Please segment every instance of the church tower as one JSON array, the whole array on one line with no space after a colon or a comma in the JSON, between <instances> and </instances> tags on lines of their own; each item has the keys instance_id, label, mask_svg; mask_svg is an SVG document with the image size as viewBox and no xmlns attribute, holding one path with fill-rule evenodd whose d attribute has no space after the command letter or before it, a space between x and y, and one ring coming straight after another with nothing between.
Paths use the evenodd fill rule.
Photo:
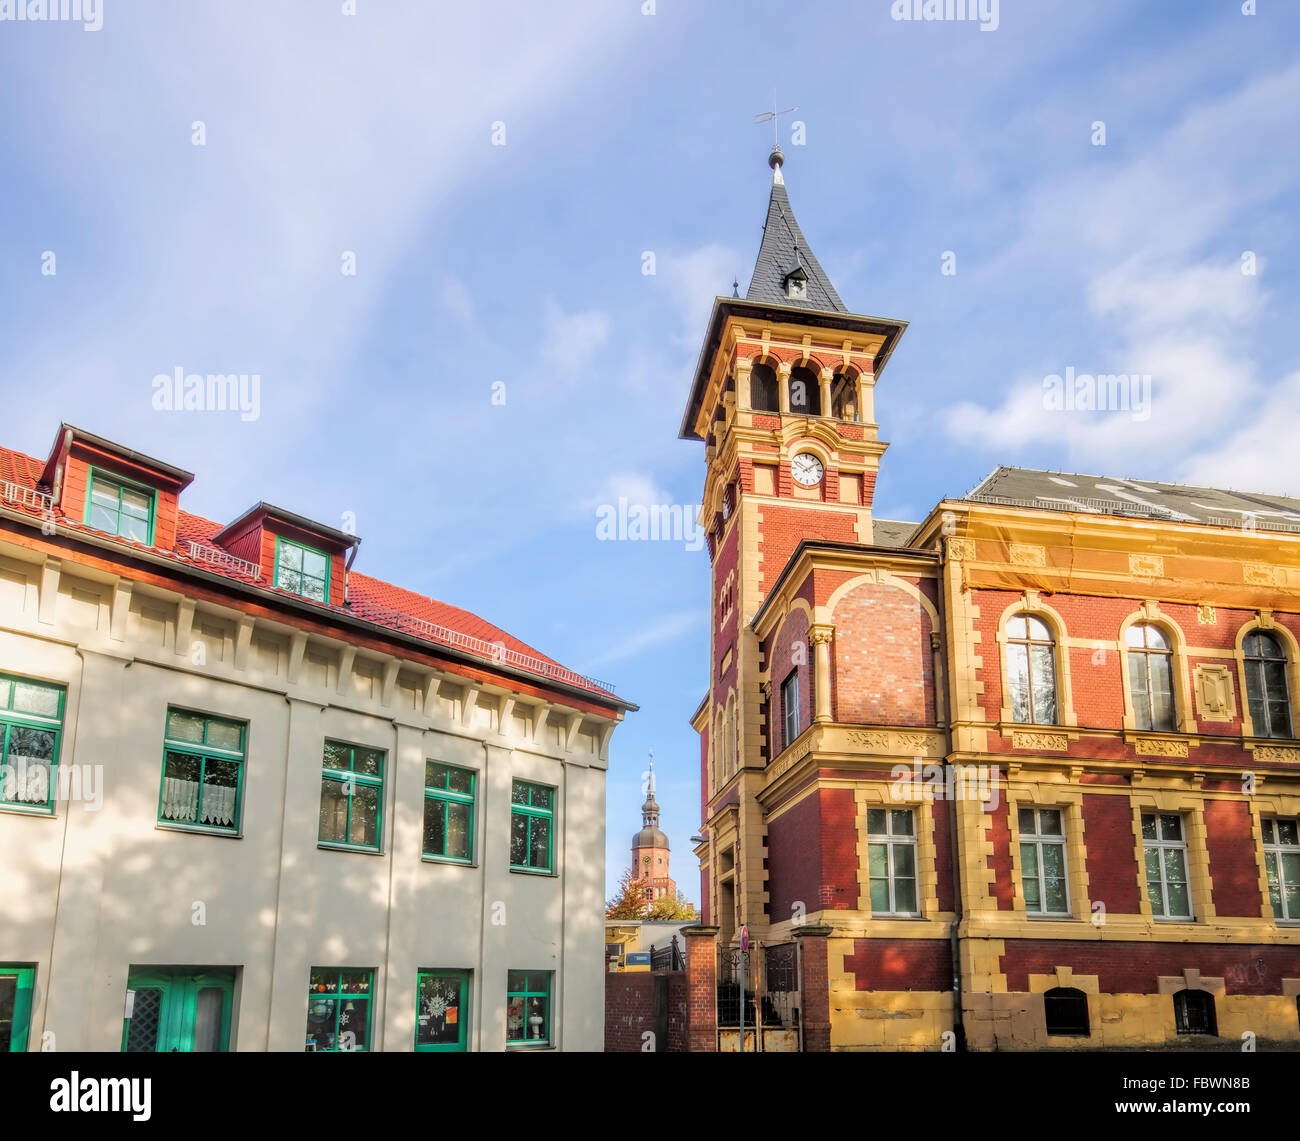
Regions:
<instances>
[{"instance_id":1,"label":"church tower","mask_svg":"<svg viewBox=\"0 0 1300 1141\"><path fill-rule=\"evenodd\" d=\"M659 827L659 807L655 799L653 761L650 761L647 795L642 807L643 827L634 837L632 845L632 866L648 905L662 898L676 899L676 885L670 874L670 854L668 837Z\"/></svg>"},{"instance_id":2,"label":"church tower","mask_svg":"<svg viewBox=\"0 0 1300 1141\"><path fill-rule=\"evenodd\" d=\"M704 921L718 926L724 946L748 923L753 933L767 926L766 853L760 796L766 762L814 720L830 720L829 667L792 676L800 655L828 654L829 635L813 624L811 604L803 604L808 628L798 640L764 655L751 624L805 539L870 547L875 540L872 506L879 461L887 445L879 440L874 415L874 387L907 323L850 313L815 255L795 218L783 175L784 154L776 146L768 159L773 175L762 241L746 296L715 299L681 427L681 438L704 442L706 469L700 519L707 531L712 574L710 691L691 722L701 735L702 843L695 851L700 856Z\"/></svg>"}]
</instances>

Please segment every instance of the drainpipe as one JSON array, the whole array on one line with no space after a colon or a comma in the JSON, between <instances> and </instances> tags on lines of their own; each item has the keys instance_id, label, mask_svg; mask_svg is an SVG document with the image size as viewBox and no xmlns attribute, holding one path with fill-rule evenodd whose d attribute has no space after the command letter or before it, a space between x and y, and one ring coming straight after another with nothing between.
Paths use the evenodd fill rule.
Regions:
<instances>
[{"instance_id":1,"label":"drainpipe","mask_svg":"<svg viewBox=\"0 0 1300 1141\"><path fill-rule=\"evenodd\" d=\"M961 942L959 931L963 918L963 887L961 873L960 833L958 823L956 800L955 795L946 801L950 832L951 872L953 884L954 914L950 930L950 944L954 1013L953 1026L956 1050L963 1053L966 1048L961 962ZM954 706L954 686L946 683L944 690L949 706L947 720L948 749L945 759L945 788L957 789L958 785L951 757L953 741L952 726L956 713ZM938 592L938 609L946 641L948 635L946 611L944 605L946 594L945 586L948 564L946 536L940 535L940 588ZM937 688L939 675L937 662L934 667ZM936 692L936 716L939 713Z\"/></svg>"},{"instance_id":2,"label":"drainpipe","mask_svg":"<svg viewBox=\"0 0 1300 1141\"><path fill-rule=\"evenodd\" d=\"M360 537L355 539L350 549L348 558L345 564L344 587L344 593L343 606L346 608L350 607L349 592L349 573L355 560L361 541Z\"/></svg>"}]
</instances>

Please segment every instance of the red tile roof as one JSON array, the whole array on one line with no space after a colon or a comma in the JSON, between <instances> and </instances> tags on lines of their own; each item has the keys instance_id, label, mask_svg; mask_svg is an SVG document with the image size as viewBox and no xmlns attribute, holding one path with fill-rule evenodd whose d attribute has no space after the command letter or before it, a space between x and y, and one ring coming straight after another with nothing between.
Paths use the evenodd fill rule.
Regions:
<instances>
[{"instance_id":1,"label":"red tile roof","mask_svg":"<svg viewBox=\"0 0 1300 1141\"><path fill-rule=\"evenodd\" d=\"M348 615L436 643L453 647L578 688L614 698L610 685L576 674L500 628L470 612L354 571L348 574L349 606L307 602L324 611ZM239 582L275 590L269 573L234 558L211 541L223 525L182 510L178 512L176 551L150 548L126 539L115 539L124 546L145 549ZM0 504L39 515L50 507L48 498L38 486L45 462L0 446ZM79 520L59 513L59 525L104 537ZM308 600L283 592L300 604ZM4 483L18 489L14 494Z\"/></svg>"}]
</instances>

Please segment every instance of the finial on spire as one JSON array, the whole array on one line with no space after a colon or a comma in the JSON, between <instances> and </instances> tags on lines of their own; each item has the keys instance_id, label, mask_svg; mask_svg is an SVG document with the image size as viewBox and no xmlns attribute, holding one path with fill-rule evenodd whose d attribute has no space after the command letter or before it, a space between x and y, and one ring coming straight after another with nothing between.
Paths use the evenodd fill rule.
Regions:
<instances>
[{"instance_id":1,"label":"finial on spire","mask_svg":"<svg viewBox=\"0 0 1300 1141\"><path fill-rule=\"evenodd\" d=\"M738 286L738 278L733 278L733 298L739 299Z\"/></svg>"},{"instance_id":2,"label":"finial on spire","mask_svg":"<svg viewBox=\"0 0 1300 1141\"><path fill-rule=\"evenodd\" d=\"M773 171L773 180L774 184L783 185L783 181L782 167L784 160L784 155L779 145L774 145L769 157L769 164Z\"/></svg>"}]
</instances>

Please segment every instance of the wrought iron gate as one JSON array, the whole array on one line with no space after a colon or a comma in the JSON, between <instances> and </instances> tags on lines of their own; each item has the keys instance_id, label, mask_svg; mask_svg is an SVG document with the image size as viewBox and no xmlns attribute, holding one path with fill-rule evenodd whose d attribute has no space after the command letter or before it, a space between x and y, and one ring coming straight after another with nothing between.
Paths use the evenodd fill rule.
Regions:
<instances>
[{"instance_id":1,"label":"wrought iron gate","mask_svg":"<svg viewBox=\"0 0 1300 1141\"><path fill-rule=\"evenodd\" d=\"M741 1048L741 1025L744 1029L744 1051L795 1052L802 1049L798 949L794 942L765 946L760 944L746 954L733 947L719 948L717 963L717 1009L718 1049L722 1052L739 1052Z\"/></svg>"}]
</instances>

